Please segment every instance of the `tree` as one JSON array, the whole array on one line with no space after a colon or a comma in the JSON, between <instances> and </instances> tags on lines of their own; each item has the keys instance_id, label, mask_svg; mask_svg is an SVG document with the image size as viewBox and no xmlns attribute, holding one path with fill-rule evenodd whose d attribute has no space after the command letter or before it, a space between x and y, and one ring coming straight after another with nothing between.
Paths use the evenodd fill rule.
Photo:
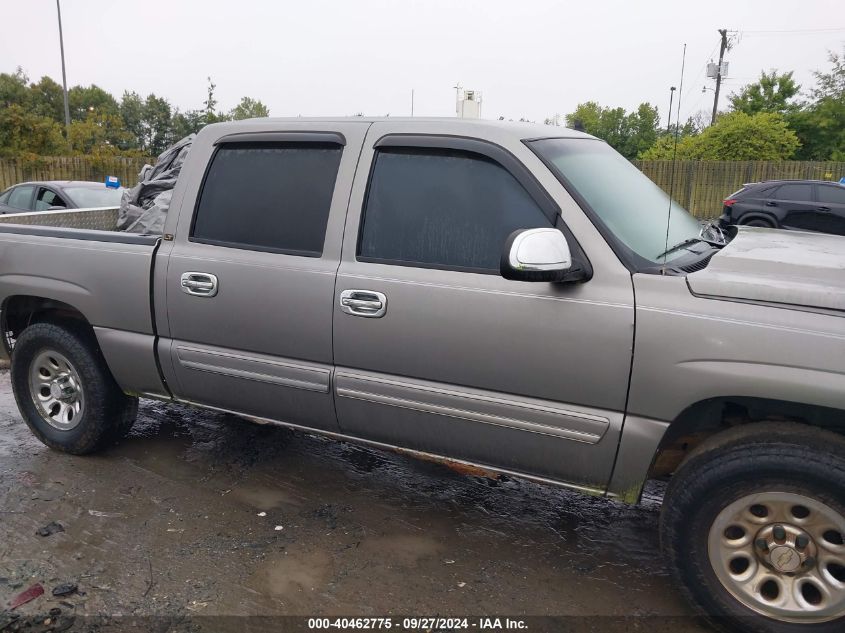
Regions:
<instances>
[{"instance_id":1,"label":"tree","mask_svg":"<svg viewBox=\"0 0 845 633\"><path fill-rule=\"evenodd\" d=\"M794 131L790 129L782 116L775 113L763 112L751 115L741 112L734 112L718 116L716 123L699 134L679 138L676 157L680 159L719 160L785 160L791 158L800 145L799 141ZM665 135L661 141L641 155L645 159L672 159L674 142L670 135Z\"/></svg>"},{"instance_id":2,"label":"tree","mask_svg":"<svg viewBox=\"0 0 845 633\"><path fill-rule=\"evenodd\" d=\"M22 68L19 66L14 74L4 73L0 74L0 106L7 107L13 105L28 106L28 93L27 84L29 80Z\"/></svg>"},{"instance_id":3,"label":"tree","mask_svg":"<svg viewBox=\"0 0 845 633\"><path fill-rule=\"evenodd\" d=\"M119 105L113 96L98 86L93 84L87 87L81 86L74 86L68 91L70 112L72 121L83 121L87 119L89 112L119 116Z\"/></svg>"},{"instance_id":4,"label":"tree","mask_svg":"<svg viewBox=\"0 0 845 633\"><path fill-rule=\"evenodd\" d=\"M64 114L64 96L62 86L47 76L43 76L38 83L31 84L29 88L31 109L33 113L50 118L63 125L65 121Z\"/></svg>"},{"instance_id":5,"label":"tree","mask_svg":"<svg viewBox=\"0 0 845 633\"><path fill-rule=\"evenodd\" d=\"M791 100L799 94L800 86L792 79L793 71L779 74L773 69L770 73L762 72L759 80L744 87L741 91L730 96L731 108L735 111L751 115L763 112L786 114L797 110L800 106Z\"/></svg>"},{"instance_id":6,"label":"tree","mask_svg":"<svg viewBox=\"0 0 845 633\"><path fill-rule=\"evenodd\" d=\"M623 140L621 153L631 159L638 157L655 143L659 134L660 119L657 108L647 103L641 103L635 112L628 114L623 121L622 132Z\"/></svg>"},{"instance_id":7,"label":"tree","mask_svg":"<svg viewBox=\"0 0 845 633\"><path fill-rule=\"evenodd\" d=\"M788 119L790 125L797 133L802 145L795 157L802 160L832 160L845 161L845 55L841 56L831 52L828 57L832 67L830 72L825 73L818 71L814 73L817 84L810 92L811 102L803 104L801 109L791 114Z\"/></svg>"},{"instance_id":8,"label":"tree","mask_svg":"<svg viewBox=\"0 0 845 633\"><path fill-rule=\"evenodd\" d=\"M196 134L204 125L204 112L197 110L190 110L183 113L176 109L173 114L171 123L172 129L172 135L175 140L179 140L190 134Z\"/></svg>"},{"instance_id":9,"label":"tree","mask_svg":"<svg viewBox=\"0 0 845 633\"><path fill-rule=\"evenodd\" d=\"M139 148L143 147L144 130L144 101L140 95L136 92L124 91L119 107L120 116L123 120L126 130L132 137L132 146Z\"/></svg>"},{"instance_id":10,"label":"tree","mask_svg":"<svg viewBox=\"0 0 845 633\"><path fill-rule=\"evenodd\" d=\"M125 152L122 147L129 144L132 135L126 131L123 120L119 115L94 110L89 112L85 119L81 121L72 121L68 131L68 140L73 153L81 155L117 155Z\"/></svg>"},{"instance_id":11,"label":"tree","mask_svg":"<svg viewBox=\"0 0 845 633\"><path fill-rule=\"evenodd\" d=\"M216 87L211 78L212 77L208 77L207 99L203 102L204 108L202 115L202 124L205 125L224 121L231 120L231 116L227 113L215 111L218 103L214 95Z\"/></svg>"},{"instance_id":12,"label":"tree","mask_svg":"<svg viewBox=\"0 0 845 633\"><path fill-rule=\"evenodd\" d=\"M16 157L34 155L59 155L67 152L67 145L62 134L62 126L51 118L35 114L20 104L14 103L0 109L0 155Z\"/></svg>"},{"instance_id":13,"label":"tree","mask_svg":"<svg viewBox=\"0 0 845 633\"><path fill-rule=\"evenodd\" d=\"M269 109L259 100L255 100L249 97L243 97L238 105L230 111L229 116L232 120L241 120L251 118L269 117Z\"/></svg>"},{"instance_id":14,"label":"tree","mask_svg":"<svg viewBox=\"0 0 845 633\"><path fill-rule=\"evenodd\" d=\"M602 107L597 102L590 101L578 105L573 113L567 114L565 118L567 126L582 130L604 140L627 158L633 159L653 145L658 136L659 116L657 108L647 103L640 104L636 111L628 113L621 107L613 108Z\"/></svg>"},{"instance_id":15,"label":"tree","mask_svg":"<svg viewBox=\"0 0 845 633\"><path fill-rule=\"evenodd\" d=\"M143 141L142 147L151 155L157 155L164 151L172 141L171 133L172 127L171 105L163 98L156 97L153 93L146 98L142 111Z\"/></svg>"}]
</instances>

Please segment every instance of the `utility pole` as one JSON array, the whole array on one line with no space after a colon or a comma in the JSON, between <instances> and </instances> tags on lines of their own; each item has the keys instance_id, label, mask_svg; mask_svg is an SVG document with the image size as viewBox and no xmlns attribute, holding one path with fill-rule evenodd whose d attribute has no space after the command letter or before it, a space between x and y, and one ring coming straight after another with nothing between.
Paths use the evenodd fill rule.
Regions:
<instances>
[{"instance_id":1,"label":"utility pole","mask_svg":"<svg viewBox=\"0 0 845 633\"><path fill-rule=\"evenodd\" d=\"M711 120L711 125L715 124L716 120L722 75L722 67L724 55L727 48L727 29L719 29L718 31L721 36L721 40L719 58L717 69L716 81L714 98L714 102Z\"/></svg>"},{"instance_id":2,"label":"utility pole","mask_svg":"<svg viewBox=\"0 0 845 633\"><path fill-rule=\"evenodd\" d=\"M60 43L60 48L62 69L63 87L64 109L66 132L66 136L69 135L70 119L68 95L66 75L62 27L61 19L60 0L56 0L57 8Z\"/></svg>"},{"instance_id":3,"label":"utility pole","mask_svg":"<svg viewBox=\"0 0 845 633\"><path fill-rule=\"evenodd\" d=\"M670 90L670 104L668 113L667 126L667 133L669 133L671 128L671 117L673 101L674 94L676 87L671 85Z\"/></svg>"}]
</instances>

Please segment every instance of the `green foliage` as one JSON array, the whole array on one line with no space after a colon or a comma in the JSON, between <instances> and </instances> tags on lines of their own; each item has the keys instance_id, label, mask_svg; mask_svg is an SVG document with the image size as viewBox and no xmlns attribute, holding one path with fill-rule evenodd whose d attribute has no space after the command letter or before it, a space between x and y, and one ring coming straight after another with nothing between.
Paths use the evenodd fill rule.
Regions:
<instances>
[{"instance_id":1,"label":"green foliage","mask_svg":"<svg viewBox=\"0 0 845 633\"><path fill-rule=\"evenodd\" d=\"M79 155L118 155L126 153L123 146L128 145L131 138L130 134L126 131L122 118L118 115L95 110L89 112L85 119L80 121L72 121L68 133L68 139L72 152Z\"/></svg>"},{"instance_id":2,"label":"green foliage","mask_svg":"<svg viewBox=\"0 0 845 633\"><path fill-rule=\"evenodd\" d=\"M238 105L230 111L229 115L232 120L241 120L250 118L269 117L269 110L261 101L252 99L248 97L243 97Z\"/></svg>"},{"instance_id":3,"label":"green foliage","mask_svg":"<svg viewBox=\"0 0 845 633\"><path fill-rule=\"evenodd\" d=\"M579 129L604 140L627 158L634 159L656 142L659 134L659 114L657 108L647 103L640 104L636 111L628 113L622 108L605 108L592 100L578 105L575 111L565 116L567 126Z\"/></svg>"},{"instance_id":4,"label":"green foliage","mask_svg":"<svg viewBox=\"0 0 845 633\"><path fill-rule=\"evenodd\" d=\"M47 117L57 122L64 123L64 102L62 86L47 76L43 76L38 83L31 84L29 90L29 99L31 110L36 114Z\"/></svg>"},{"instance_id":5,"label":"green foliage","mask_svg":"<svg viewBox=\"0 0 845 633\"><path fill-rule=\"evenodd\" d=\"M791 114L788 119L790 125L796 132L802 144L795 157L802 160L826 160L845 161L845 55L830 53L829 58L832 68L828 73L818 72L814 73L817 84L810 93L813 102L804 104L803 108Z\"/></svg>"},{"instance_id":6,"label":"green foliage","mask_svg":"<svg viewBox=\"0 0 845 633\"><path fill-rule=\"evenodd\" d=\"M183 112L173 108L167 100L154 94L144 97L133 91L125 91L119 101L97 85L75 86L68 91L71 122L69 129L65 130L63 91L61 85L46 76L32 84L23 69L18 68L15 73L0 73L0 155L20 157L30 161L39 155L83 154L106 157L116 155L157 155L174 142L201 129L206 124L237 119L269 116L269 109L260 101L246 96L230 111L218 111L214 84L209 77L207 95L202 109Z\"/></svg>"},{"instance_id":7,"label":"green foliage","mask_svg":"<svg viewBox=\"0 0 845 633\"><path fill-rule=\"evenodd\" d=\"M784 160L792 157L800 143L794 131L790 129L782 116L775 113L763 112L752 115L741 112L733 112L719 116L715 125L709 127L699 134L689 135L679 138L676 157L680 159L719 160ZM642 154L642 159L672 159L674 141L670 135L665 135L660 142Z\"/></svg>"},{"instance_id":8,"label":"green foliage","mask_svg":"<svg viewBox=\"0 0 845 633\"><path fill-rule=\"evenodd\" d=\"M5 156L58 155L67 153L68 148L62 133L62 126L52 119L35 114L19 103L13 103L0 108L0 155Z\"/></svg>"},{"instance_id":9,"label":"green foliage","mask_svg":"<svg viewBox=\"0 0 845 633\"><path fill-rule=\"evenodd\" d=\"M121 99L119 107L119 112L127 132L132 136L131 146L139 148L143 147L143 143L145 132L145 121L144 100L138 93L134 92L125 91Z\"/></svg>"},{"instance_id":10,"label":"green foliage","mask_svg":"<svg viewBox=\"0 0 845 633\"><path fill-rule=\"evenodd\" d=\"M27 107L29 103L29 95L27 86L28 78L22 69L19 66L14 74L4 73L0 74L0 106L7 107L15 104Z\"/></svg>"},{"instance_id":11,"label":"green foliage","mask_svg":"<svg viewBox=\"0 0 845 633\"><path fill-rule=\"evenodd\" d=\"M730 98L731 106L734 111L751 115L763 112L786 114L796 110L800 107L791 100L798 95L800 87L792 78L793 72L779 74L774 69L770 73L762 72L759 80L746 86L738 93L732 94Z\"/></svg>"},{"instance_id":12,"label":"green foliage","mask_svg":"<svg viewBox=\"0 0 845 633\"><path fill-rule=\"evenodd\" d=\"M83 121L87 119L89 112L94 112L104 115L119 115L119 106L114 97L98 86L93 84L87 87L77 86L70 88L68 92L71 121Z\"/></svg>"},{"instance_id":13,"label":"green foliage","mask_svg":"<svg viewBox=\"0 0 845 633\"><path fill-rule=\"evenodd\" d=\"M145 100L142 111L143 115L142 123L143 127L142 146L150 155L157 155L164 151L174 140L171 133L172 123L171 107L165 99L157 97L151 93Z\"/></svg>"}]
</instances>

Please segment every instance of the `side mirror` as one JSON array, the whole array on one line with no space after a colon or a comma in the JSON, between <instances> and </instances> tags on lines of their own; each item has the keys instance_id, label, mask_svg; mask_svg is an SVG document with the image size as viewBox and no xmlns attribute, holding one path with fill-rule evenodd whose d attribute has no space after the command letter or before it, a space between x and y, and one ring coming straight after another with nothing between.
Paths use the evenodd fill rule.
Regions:
<instances>
[{"instance_id":1,"label":"side mirror","mask_svg":"<svg viewBox=\"0 0 845 633\"><path fill-rule=\"evenodd\" d=\"M500 266L501 274L505 279L523 281L545 281L550 282L567 281L571 277L570 272L573 266L572 258L567 240L560 230L551 228L517 230L511 234L506 242Z\"/></svg>"}]
</instances>

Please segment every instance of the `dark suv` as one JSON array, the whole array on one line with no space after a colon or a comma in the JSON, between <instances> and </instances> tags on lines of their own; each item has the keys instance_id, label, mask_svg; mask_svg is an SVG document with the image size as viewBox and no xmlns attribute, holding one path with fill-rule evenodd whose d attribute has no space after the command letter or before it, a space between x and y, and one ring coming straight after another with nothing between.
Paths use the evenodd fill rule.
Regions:
<instances>
[{"instance_id":1,"label":"dark suv","mask_svg":"<svg viewBox=\"0 0 845 633\"><path fill-rule=\"evenodd\" d=\"M724 200L723 213L719 221L723 225L734 224L822 232L845 236L845 185L828 181L798 180L782 180L747 184Z\"/></svg>"}]
</instances>

